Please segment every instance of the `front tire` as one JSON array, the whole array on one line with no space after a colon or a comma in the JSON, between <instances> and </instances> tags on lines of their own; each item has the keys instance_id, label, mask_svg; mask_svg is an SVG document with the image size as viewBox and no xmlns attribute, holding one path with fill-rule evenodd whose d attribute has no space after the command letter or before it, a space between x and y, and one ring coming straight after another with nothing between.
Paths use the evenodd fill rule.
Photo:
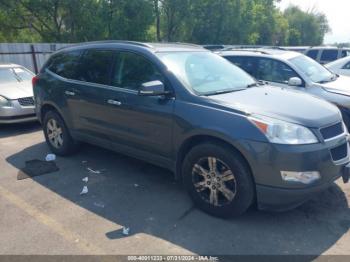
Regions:
<instances>
[{"instance_id":1,"label":"front tire","mask_svg":"<svg viewBox=\"0 0 350 262\"><path fill-rule=\"evenodd\" d=\"M43 129L46 141L51 151L56 154L62 156L72 154L77 148L77 143L73 139L70 134L68 129L61 116L57 112L53 111L49 111L44 115L43 124Z\"/></svg>"},{"instance_id":2,"label":"front tire","mask_svg":"<svg viewBox=\"0 0 350 262\"><path fill-rule=\"evenodd\" d=\"M204 211L212 215L224 218L241 215L250 207L253 202L255 194L255 188L251 173L245 161L239 153L227 146L223 144L206 143L195 146L186 156L182 168L182 173L184 177L184 184L195 204Z\"/></svg>"}]
</instances>

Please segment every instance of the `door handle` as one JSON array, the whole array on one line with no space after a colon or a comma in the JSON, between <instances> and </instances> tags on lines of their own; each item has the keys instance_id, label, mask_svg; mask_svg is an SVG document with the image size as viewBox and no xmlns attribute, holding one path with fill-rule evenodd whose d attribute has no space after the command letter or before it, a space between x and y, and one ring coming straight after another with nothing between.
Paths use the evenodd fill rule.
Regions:
<instances>
[{"instance_id":1,"label":"door handle","mask_svg":"<svg viewBox=\"0 0 350 262\"><path fill-rule=\"evenodd\" d=\"M69 96L75 96L75 92L69 91L65 91L65 94Z\"/></svg>"},{"instance_id":2,"label":"door handle","mask_svg":"<svg viewBox=\"0 0 350 262\"><path fill-rule=\"evenodd\" d=\"M110 99L106 102L109 104L119 106L122 104L120 101Z\"/></svg>"}]
</instances>

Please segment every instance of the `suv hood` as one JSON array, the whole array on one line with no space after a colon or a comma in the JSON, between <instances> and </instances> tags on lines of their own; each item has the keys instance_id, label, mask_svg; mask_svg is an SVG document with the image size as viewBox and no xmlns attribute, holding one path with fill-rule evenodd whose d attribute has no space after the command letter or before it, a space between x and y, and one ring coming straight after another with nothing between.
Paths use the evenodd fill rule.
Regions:
<instances>
[{"instance_id":1,"label":"suv hood","mask_svg":"<svg viewBox=\"0 0 350 262\"><path fill-rule=\"evenodd\" d=\"M344 76L339 76L336 80L331 82L321 84L317 84L324 89L329 92L345 95L350 96L350 77Z\"/></svg>"},{"instance_id":2,"label":"suv hood","mask_svg":"<svg viewBox=\"0 0 350 262\"><path fill-rule=\"evenodd\" d=\"M33 90L32 86L31 81L22 81L24 82L5 83L1 83L0 86L0 96L2 96L8 99L14 100L15 99L26 97L32 97L33 95Z\"/></svg>"},{"instance_id":3,"label":"suv hood","mask_svg":"<svg viewBox=\"0 0 350 262\"><path fill-rule=\"evenodd\" d=\"M255 87L240 91L212 96L210 98L223 106L228 107L251 114L262 115L313 128L317 128L341 121L341 114L337 107L325 101L313 96L297 91L293 91L277 87L265 86L260 87Z\"/></svg>"}]
</instances>

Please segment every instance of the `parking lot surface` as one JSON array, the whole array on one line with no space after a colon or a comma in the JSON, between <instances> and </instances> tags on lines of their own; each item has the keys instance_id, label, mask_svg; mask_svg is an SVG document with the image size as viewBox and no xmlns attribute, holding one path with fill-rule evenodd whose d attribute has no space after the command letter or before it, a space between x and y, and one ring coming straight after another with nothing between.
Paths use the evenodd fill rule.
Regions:
<instances>
[{"instance_id":1,"label":"parking lot surface","mask_svg":"<svg viewBox=\"0 0 350 262\"><path fill-rule=\"evenodd\" d=\"M282 213L260 212L253 208L240 217L227 220L212 217L196 209L179 183L175 182L171 173L161 168L96 147L84 144L80 151L69 157L57 157L56 162L60 171L22 180L16 180L26 161L35 159L44 160L49 151L38 123L17 125L0 126L0 254L164 254L213 254L308 254L316 257L322 254L350 254L350 214L349 209L350 185L344 185L340 179L328 190L296 209ZM131 228L128 236L122 235L123 227ZM79 195L85 184L88 188L88 194ZM88 182L81 181L88 176Z\"/></svg>"}]
</instances>

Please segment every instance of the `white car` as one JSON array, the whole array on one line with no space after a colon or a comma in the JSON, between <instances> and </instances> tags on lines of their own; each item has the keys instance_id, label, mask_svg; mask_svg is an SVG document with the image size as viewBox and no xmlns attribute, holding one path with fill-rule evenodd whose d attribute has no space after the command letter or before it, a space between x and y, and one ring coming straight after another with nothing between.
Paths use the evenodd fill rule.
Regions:
<instances>
[{"instance_id":1,"label":"white car","mask_svg":"<svg viewBox=\"0 0 350 262\"><path fill-rule=\"evenodd\" d=\"M35 112L32 83L32 79L34 75L31 71L19 65L13 64L0 64L0 124L4 124L24 122L33 121L37 120Z\"/></svg>"},{"instance_id":2,"label":"white car","mask_svg":"<svg viewBox=\"0 0 350 262\"><path fill-rule=\"evenodd\" d=\"M335 61L327 64L324 66L326 67L333 72L340 75L350 76L350 56Z\"/></svg>"},{"instance_id":3,"label":"white car","mask_svg":"<svg viewBox=\"0 0 350 262\"><path fill-rule=\"evenodd\" d=\"M341 76L333 73L323 66L312 59L304 55L297 52L273 49L257 49L253 50L237 50L216 52L220 55L241 68L257 79L266 82L270 85L299 91L316 96L320 97L338 106L342 114L346 125L350 130L350 77L346 76Z\"/></svg>"}]
</instances>

